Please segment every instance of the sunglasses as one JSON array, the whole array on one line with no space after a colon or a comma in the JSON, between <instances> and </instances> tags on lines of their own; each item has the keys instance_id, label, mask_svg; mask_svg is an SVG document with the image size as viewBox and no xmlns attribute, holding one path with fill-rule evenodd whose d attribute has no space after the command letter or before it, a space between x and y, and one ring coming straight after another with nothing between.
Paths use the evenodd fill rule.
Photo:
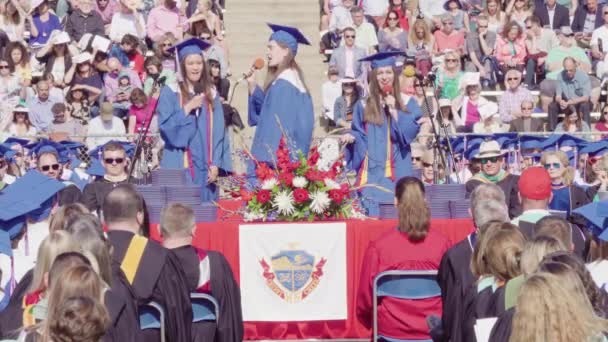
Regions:
<instances>
[{"instance_id":1,"label":"sunglasses","mask_svg":"<svg viewBox=\"0 0 608 342\"><path fill-rule=\"evenodd\" d=\"M432 164L430 163L424 163L421 165L425 168L433 167L432 166Z\"/></svg>"},{"instance_id":2,"label":"sunglasses","mask_svg":"<svg viewBox=\"0 0 608 342\"><path fill-rule=\"evenodd\" d=\"M520 109L525 110L531 110L534 108L530 107L523 107Z\"/></svg>"},{"instance_id":3,"label":"sunglasses","mask_svg":"<svg viewBox=\"0 0 608 342\"><path fill-rule=\"evenodd\" d=\"M484 158L480 159L481 164L484 165L485 165L490 162L491 163L496 163L501 158L499 157L492 157L490 158Z\"/></svg>"},{"instance_id":4,"label":"sunglasses","mask_svg":"<svg viewBox=\"0 0 608 342\"><path fill-rule=\"evenodd\" d=\"M114 163L118 164L122 164L123 163L125 159L123 158L104 158L104 162L107 164L114 164Z\"/></svg>"},{"instance_id":5,"label":"sunglasses","mask_svg":"<svg viewBox=\"0 0 608 342\"><path fill-rule=\"evenodd\" d=\"M601 158L602 157L592 157L588 158L588 161L590 165L593 165L598 162Z\"/></svg>"},{"instance_id":6,"label":"sunglasses","mask_svg":"<svg viewBox=\"0 0 608 342\"><path fill-rule=\"evenodd\" d=\"M548 170L552 168L555 169L559 169L561 168L561 164L559 163L546 163L545 165L544 163L544 168Z\"/></svg>"},{"instance_id":7,"label":"sunglasses","mask_svg":"<svg viewBox=\"0 0 608 342\"><path fill-rule=\"evenodd\" d=\"M391 21L396 21L399 19L395 17L389 17L388 20Z\"/></svg>"},{"instance_id":8,"label":"sunglasses","mask_svg":"<svg viewBox=\"0 0 608 342\"><path fill-rule=\"evenodd\" d=\"M354 39L355 37L355 35L345 35L345 38L350 38Z\"/></svg>"},{"instance_id":9,"label":"sunglasses","mask_svg":"<svg viewBox=\"0 0 608 342\"><path fill-rule=\"evenodd\" d=\"M445 22L442 24L447 25L453 25L453 22Z\"/></svg>"},{"instance_id":10,"label":"sunglasses","mask_svg":"<svg viewBox=\"0 0 608 342\"><path fill-rule=\"evenodd\" d=\"M3 69L9 69L9 66L7 65L0 65L0 70Z\"/></svg>"},{"instance_id":11,"label":"sunglasses","mask_svg":"<svg viewBox=\"0 0 608 342\"><path fill-rule=\"evenodd\" d=\"M511 81L518 81L521 79L517 77L513 78L509 78L506 80Z\"/></svg>"},{"instance_id":12,"label":"sunglasses","mask_svg":"<svg viewBox=\"0 0 608 342\"><path fill-rule=\"evenodd\" d=\"M478 25L478 28L488 28L488 25Z\"/></svg>"},{"instance_id":13,"label":"sunglasses","mask_svg":"<svg viewBox=\"0 0 608 342\"><path fill-rule=\"evenodd\" d=\"M40 170L47 172L51 169L55 171L59 170L60 166L59 164L53 164L49 165L46 165L40 166Z\"/></svg>"},{"instance_id":14,"label":"sunglasses","mask_svg":"<svg viewBox=\"0 0 608 342\"><path fill-rule=\"evenodd\" d=\"M455 59L446 59L446 62L450 63L451 62L457 62L457 60Z\"/></svg>"}]
</instances>

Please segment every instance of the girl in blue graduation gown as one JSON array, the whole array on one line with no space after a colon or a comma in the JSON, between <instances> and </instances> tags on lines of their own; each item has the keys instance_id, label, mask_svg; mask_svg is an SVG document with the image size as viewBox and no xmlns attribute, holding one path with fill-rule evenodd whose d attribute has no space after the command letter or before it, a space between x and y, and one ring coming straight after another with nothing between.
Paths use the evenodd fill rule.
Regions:
<instances>
[{"instance_id":1,"label":"girl in blue graduation gown","mask_svg":"<svg viewBox=\"0 0 608 342\"><path fill-rule=\"evenodd\" d=\"M270 37L267 54L268 62L268 75L263 89L255 83L254 75L248 78L249 86L248 123L256 128L251 150L254 159L259 162L266 162L272 164L283 132L293 152L300 150L307 155L310 146L314 125L314 112L312 100L308 90L303 80L302 73L294 59L297 53L298 43L311 45L302 34L295 28L277 25L268 24L274 32ZM254 174L255 164L250 162L248 170L249 176Z\"/></svg>"},{"instance_id":2,"label":"girl in blue graduation gown","mask_svg":"<svg viewBox=\"0 0 608 342\"><path fill-rule=\"evenodd\" d=\"M190 175L194 184L202 186L201 197L203 201L210 201L219 199L219 189L216 183L220 169L230 169L230 158L224 158L225 149L227 136L225 135L223 111L219 95L212 86L207 66L203 58L202 51L210 45L198 39L190 39L176 46L181 71L182 81L175 84L170 84L163 87L159 98L157 111L160 132L165 144L160 168L180 169L185 167Z\"/></svg>"},{"instance_id":3,"label":"girl in blue graduation gown","mask_svg":"<svg viewBox=\"0 0 608 342\"><path fill-rule=\"evenodd\" d=\"M418 119L422 117L422 111L416 102L412 99L405 103L399 92L399 83L394 68L395 54L385 53L378 53L361 61L371 61L372 71L370 77L370 94L368 98L357 103L354 109L351 134L345 137L345 141L354 143L353 150L352 167L358 171L358 182L361 187L362 203L370 216L378 216L379 204L384 202L393 203L395 181L405 176L412 175L412 166L410 145L416 137L419 131Z\"/></svg>"}]
</instances>

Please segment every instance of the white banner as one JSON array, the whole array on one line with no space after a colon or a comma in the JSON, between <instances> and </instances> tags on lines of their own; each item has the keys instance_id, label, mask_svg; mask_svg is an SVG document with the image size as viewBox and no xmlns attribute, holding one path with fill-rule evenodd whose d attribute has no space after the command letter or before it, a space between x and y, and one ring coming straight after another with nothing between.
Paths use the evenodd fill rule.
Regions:
<instances>
[{"instance_id":1,"label":"white banner","mask_svg":"<svg viewBox=\"0 0 608 342\"><path fill-rule=\"evenodd\" d=\"M285 224L268 224L240 225L239 236L240 260L240 283L244 321L303 321L326 320L347 320L346 231L346 223L287 223Z\"/></svg>"}]
</instances>

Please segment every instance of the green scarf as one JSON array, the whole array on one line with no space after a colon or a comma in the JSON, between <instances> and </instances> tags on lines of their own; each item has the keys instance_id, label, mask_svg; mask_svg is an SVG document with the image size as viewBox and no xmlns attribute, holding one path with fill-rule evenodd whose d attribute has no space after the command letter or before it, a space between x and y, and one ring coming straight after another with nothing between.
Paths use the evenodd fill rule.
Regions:
<instances>
[{"instance_id":1,"label":"green scarf","mask_svg":"<svg viewBox=\"0 0 608 342\"><path fill-rule=\"evenodd\" d=\"M480 176L488 181L492 183L496 183L502 180L506 175L506 174L505 170L501 169L498 174L497 174L493 176L486 175L483 171L479 173Z\"/></svg>"}]
</instances>

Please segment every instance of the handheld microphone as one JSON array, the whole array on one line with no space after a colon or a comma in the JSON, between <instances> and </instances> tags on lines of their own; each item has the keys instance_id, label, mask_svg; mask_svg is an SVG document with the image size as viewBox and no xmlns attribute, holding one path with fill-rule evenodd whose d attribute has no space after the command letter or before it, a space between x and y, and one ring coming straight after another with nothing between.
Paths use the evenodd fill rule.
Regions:
<instances>
[{"instance_id":1,"label":"handheld microphone","mask_svg":"<svg viewBox=\"0 0 608 342\"><path fill-rule=\"evenodd\" d=\"M199 81L194 84L193 88L195 95L199 95L204 93L205 90L203 85L202 82ZM196 109L195 114L198 117L200 113L200 107Z\"/></svg>"},{"instance_id":2,"label":"handheld microphone","mask_svg":"<svg viewBox=\"0 0 608 342\"><path fill-rule=\"evenodd\" d=\"M381 87L382 89L383 97L385 97L392 94L393 92L393 88L392 84L386 84ZM390 117L390 111L388 105L385 103L383 107L385 114L386 115Z\"/></svg>"},{"instance_id":3,"label":"handheld microphone","mask_svg":"<svg viewBox=\"0 0 608 342\"><path fill-rule=\"evenodd\" d=\"M265 60L259 57L255 59L255 60L250 68L250 70L242 74L242 77L237 80L236 83L239 83L245 80L251 76L256 70L260 70L261 69L265 66Z\"/></svg>"}]
</instances>

